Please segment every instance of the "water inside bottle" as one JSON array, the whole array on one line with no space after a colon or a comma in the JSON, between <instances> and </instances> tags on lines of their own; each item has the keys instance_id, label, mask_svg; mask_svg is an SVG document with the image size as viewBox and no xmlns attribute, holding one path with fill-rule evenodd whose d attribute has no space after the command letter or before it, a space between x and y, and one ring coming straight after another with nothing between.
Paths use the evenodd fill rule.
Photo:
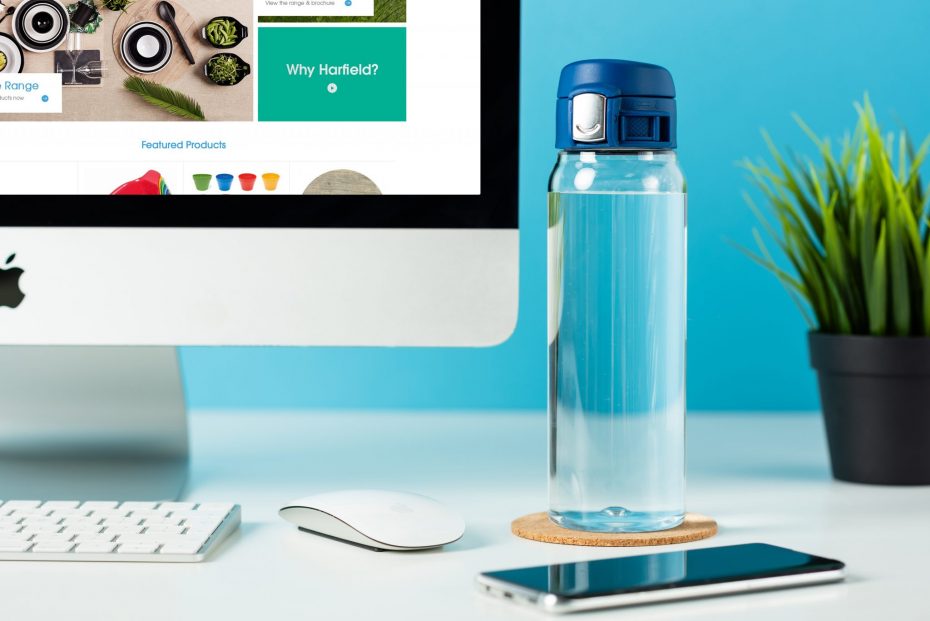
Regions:
<instances>
[{"instance_id":1,"label":"water inside bottle","mask_svg":"<svg viewBox=\"0 0 930 621\"><path fill-rule=\"evenodd\" d=\"M685 452L686 210L684 193L557 193L550 197L550 516L558 523L569 528L605 532L631 532L661 530L677 526L684 518Z\"/></svg>"}]
</instances>

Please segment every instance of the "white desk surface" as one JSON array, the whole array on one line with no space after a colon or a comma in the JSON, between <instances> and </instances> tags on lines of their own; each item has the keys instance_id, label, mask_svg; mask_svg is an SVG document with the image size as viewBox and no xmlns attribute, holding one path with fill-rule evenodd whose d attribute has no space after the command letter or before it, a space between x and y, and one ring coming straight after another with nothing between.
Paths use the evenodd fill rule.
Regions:
<instances>
[{"instance_id":1,"label":"white desk surface","mask_svg":"<svg viewBox=\"0 0 930 621\"><path fill-rule=\"evenodd\" d=\"M192 416L192 479L188 495L194 501L235 501L243 506L243 527L211 559L198 565L0 562L0 615L4 619L184 620L199 619L270 621L277 619L366 620L543 619L547 616L478 594L472 583L478 571L634 554L641 550L564 547L521 540L509 534L510 519L546 507L546 423L544 414L235 413L197 413ZM816 415L694 415L689 415L689 508L718 518L720 535L692 547L764 541L846 561L850 577L840 584L593 613L582 616L642 620L899 620L930 620L930 488L886 488L838 483L830 480L821 420ZM325 490L361 487L404 489L440 498L463 513L469 526L464 539L442 551L419 553L376 553L302 533L276 517L276 508L289 499Z\"/></svg>"}]
</instances>

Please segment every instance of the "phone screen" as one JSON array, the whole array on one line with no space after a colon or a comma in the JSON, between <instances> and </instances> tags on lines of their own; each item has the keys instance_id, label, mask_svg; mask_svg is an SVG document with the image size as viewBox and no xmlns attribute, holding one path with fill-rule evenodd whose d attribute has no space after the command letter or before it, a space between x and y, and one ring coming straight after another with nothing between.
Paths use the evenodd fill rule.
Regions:
<instances>
[{"instance_id":1,"label":"phone screen","mask_svg":"<svg viewBox=\"0 0 930 621\"><path fill-rule=\"evenodd\" d=\"M533 590L569 598L582 598L712 584L718 583L837 570L845 566L841 562L766 544L739 545L553 565L484 573L485 576Z\"/></svg>"}]
</instances>

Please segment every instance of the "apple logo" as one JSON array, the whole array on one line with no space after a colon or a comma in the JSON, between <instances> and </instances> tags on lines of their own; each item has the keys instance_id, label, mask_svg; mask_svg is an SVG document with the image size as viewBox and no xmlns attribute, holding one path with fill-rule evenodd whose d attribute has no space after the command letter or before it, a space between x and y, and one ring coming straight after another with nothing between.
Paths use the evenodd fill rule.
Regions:
<instances>
[{"instance_id":1,"label":"apple logo","mask_svg":"<svg viewBox=\"0 0 930 621\"><path fill-rule=\"evenodd\" d=\"M20 287L20 279L24 273L23 269L16 267L9 267L15 259L15 253L7 258L3 268L0 268L0 308L7 307L15 309L21 304L25 297L25 295Z\"/></svg>"}]
</instances>

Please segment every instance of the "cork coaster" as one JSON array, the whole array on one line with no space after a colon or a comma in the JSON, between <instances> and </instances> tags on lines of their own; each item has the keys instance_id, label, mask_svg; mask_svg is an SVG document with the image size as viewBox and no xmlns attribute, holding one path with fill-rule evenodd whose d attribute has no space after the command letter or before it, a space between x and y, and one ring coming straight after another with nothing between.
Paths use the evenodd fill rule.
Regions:
<instances>
[{"instance_id":1,"label":"cork coaster","mask_svg":"<svg viewBox=\"0 0 930 621\"><path fill-rule=\"evenodd\" d=\"M684 522L675 528L662 531L637 533L602 533L573 530L562 527L552 522L546 511L521 517L513 521L511 527L513 534L526 539L549 543L582 546L627 547L669 545L697 541L714 536L717 532L717 524L715 520L701 514L687 513Z\"/></svg>"}]
</instances>

